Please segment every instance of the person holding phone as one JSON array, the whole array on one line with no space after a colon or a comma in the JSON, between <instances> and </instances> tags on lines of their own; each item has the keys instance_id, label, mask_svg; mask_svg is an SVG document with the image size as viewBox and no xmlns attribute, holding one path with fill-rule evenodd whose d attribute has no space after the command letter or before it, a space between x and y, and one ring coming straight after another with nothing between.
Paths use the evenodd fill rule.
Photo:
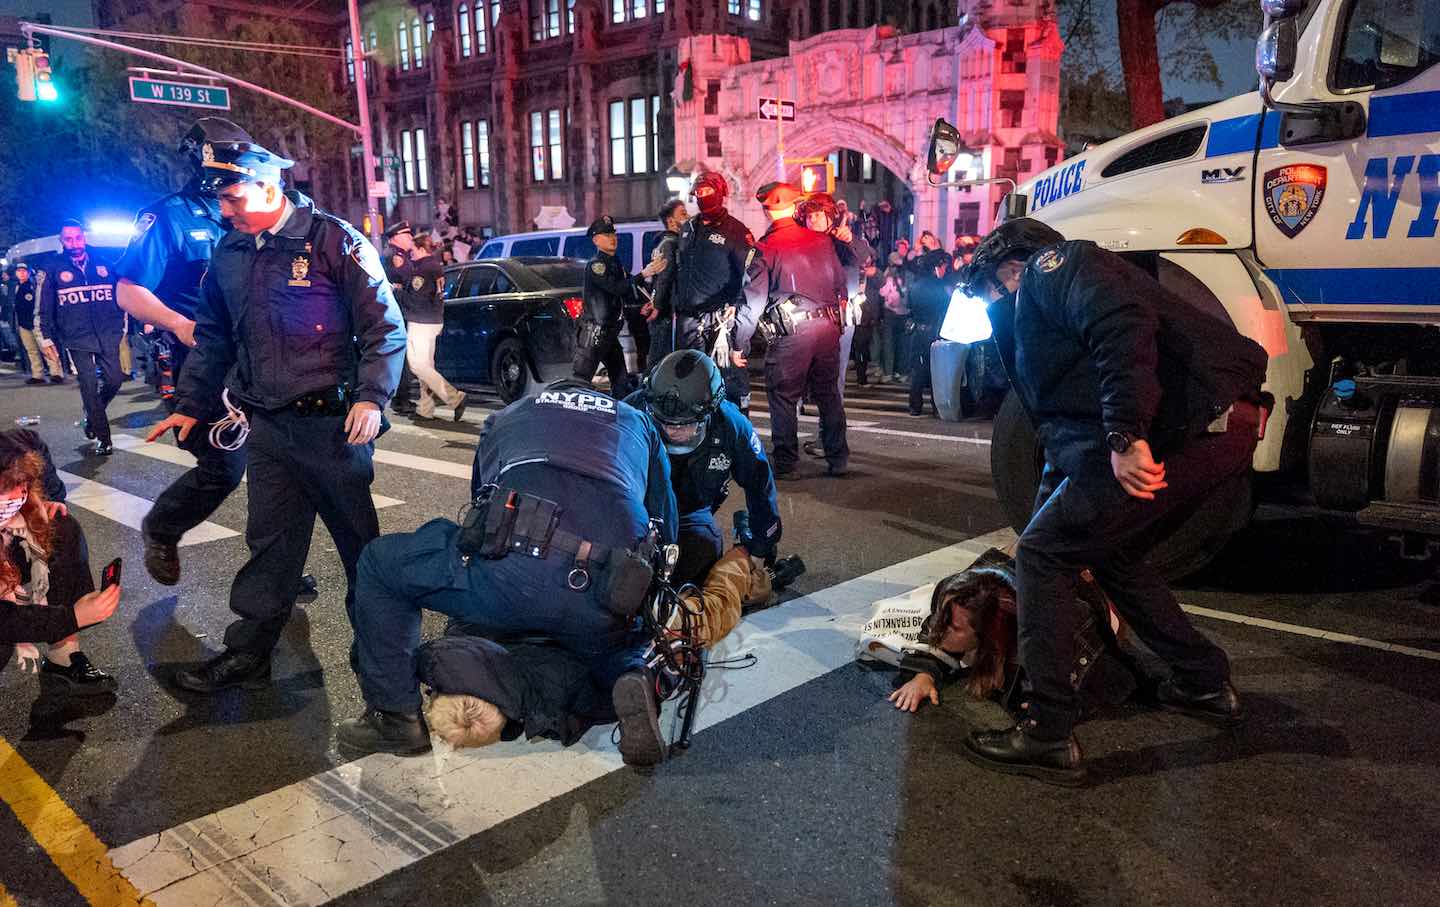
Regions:
<instances>
[{"instance_id":1,"label":"person holding phone","mask_svg":"<svg viewBox=\"0 0 1440 907\"><path fill-rule=\"evenodd\" d=\"M95 593L84 533L63 504L64 487L57 476L46 445L36 433L23 428L0 432L0 668L9 663L12 646L24 671L38 673L43 686L63 695L99 695L116 691L116 679L95 667L80 648L78 630L108 618L119 602L119 585ZM43 659L37 644L48 644Z\"/></svg>"}]
</instances>

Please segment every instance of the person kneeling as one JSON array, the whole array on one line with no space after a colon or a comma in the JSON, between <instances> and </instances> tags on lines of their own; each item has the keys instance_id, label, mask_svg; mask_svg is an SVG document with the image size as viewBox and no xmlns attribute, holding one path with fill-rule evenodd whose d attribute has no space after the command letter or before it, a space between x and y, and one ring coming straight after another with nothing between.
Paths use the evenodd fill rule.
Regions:
<instances>
[{"instance_id":1,"label":"person kneeling","mask_svg":"<svg viewBox=\"0 0 1440 907\"><path fill-rule=\"evenodd\" d=\"M420 681L432 692L424 709L430 732L456 748L477 747L519 737L556 739L567 746L576 742L593 726L619 721L621 732L621 752L628 764L637 764L635 741L664 746L656 713L646 708L625 708L624 696L648 697L650 693L642 688L610 690L597 682L585 661L555 644L535 639L503 643L474 633L472 627L452 621L446 636L422 645L417 656ZM709 650L734 628L745 605L764 604L771 596L770 577L759 560L748 555L744 548L735 547L711 567L702 587L688 587L681 603L693 617L694 644ZM674 689L674 681L659 670L648 677L659 699ZM649 640L640 643L633 654L642 658Z\"/></svg>"}]
</instances>

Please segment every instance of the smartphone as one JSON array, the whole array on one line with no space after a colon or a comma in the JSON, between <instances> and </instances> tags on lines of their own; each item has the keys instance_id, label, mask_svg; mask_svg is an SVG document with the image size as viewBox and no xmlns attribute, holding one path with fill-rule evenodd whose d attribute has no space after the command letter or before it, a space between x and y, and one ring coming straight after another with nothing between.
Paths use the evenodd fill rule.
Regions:
<instances>
[{"instance_id":1,"label":"smartphone","mask_svg":"<svg viewBox=\"0 0 1440 907\"><path fill-rule=\"evenodd\" d=\"M122 558L118 557L105 566L102 572L101 591L105 590L112 586L119 584L121 576L122 564Z\"/></svg>"}]
</instances>

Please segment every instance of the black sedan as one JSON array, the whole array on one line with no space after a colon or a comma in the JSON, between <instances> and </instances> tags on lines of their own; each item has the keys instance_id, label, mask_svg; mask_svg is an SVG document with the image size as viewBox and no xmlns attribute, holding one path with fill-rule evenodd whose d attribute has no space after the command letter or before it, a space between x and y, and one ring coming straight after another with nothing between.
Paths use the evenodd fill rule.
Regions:
<instances>
[{"instance_id":1,"label":"black sedan","mask_svg":"<svg viewBox=\"0 0 1440 907\"><path fill-rule=\"evenodd\" d=\"M506 403L519 399L537 382L542 384L571 374L577 320L582 311L583 262L565 258L519 257L506 259L471 261L446 268L444 329L437 343L435 365L442 375L456 383L491 383Z\"/></svg>"}]
</instances>

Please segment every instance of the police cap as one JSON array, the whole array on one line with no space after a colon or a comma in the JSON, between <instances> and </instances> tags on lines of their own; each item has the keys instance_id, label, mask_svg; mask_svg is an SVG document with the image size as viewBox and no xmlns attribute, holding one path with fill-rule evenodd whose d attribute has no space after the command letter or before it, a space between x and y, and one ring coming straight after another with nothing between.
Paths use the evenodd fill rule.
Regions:
<instances>
[{"instance_id":1,"label":"police cap","mask_svg":"<svg viewBox=\"0 0 1440 907\"><path fill-rule=\"evenodd\" d=\"M972 296L986 289L985 284L993 279L997 268L1006 261L1015 260L1025 261L1037 251L1063 241L1065 236L1037 219L1030 217L1008 219L996 227L982 239L976 248L971 262L962 273L961 283Z\"/></svg>"},{"instance_id":2,"label":"police cap","mask_svg":"<svg viewBox=\"0 0 1440 907\"><path fill-rule=\"evenodd\" d=\"M254 139L242 128L230 120L219 117L204 117L197 120L182 138L177 149L179 154L193 156L196 164L200 164L202 159L202 147L206 142L217 143L237 143L254 144Z\"/></svg>"},{"instance_id":3,"label":"police cap","mask_svg":"<svg viewBox=\"0 0 1440 907\"><path fill-rule=\"evenodd\" d=\"M610 215L602 215L591 223L587 231L587 238L592 238L599 234L614 234L616 231L613 219Z\"/></svg>"},{"instance_id":4,"label":"police cap","mask_svg":"<svg viewBox=\"0 0 1440 907\"><path fill-rule=\"evenodd\" d=\"M405 220L399 220L392 224L384 233L384 238L390 239L402 233L411 233L413 237L413 229L410 223Z\"/></svg>"},{"instance_id":5,"label":"police cap","mask_svg":"<svg viewBox=\"0 0 1440 907\"><path fill-rule=\"evenodd\" d=\"M282 171L293 166L294 161L281 157L255 142L235 139L215 141L207 137L200 147L202 181L201 189L213 193L225 186L240 182L255 182L280 183Z\"/></svg>"},{"instance_id":6,"label":"police cap","mask_svg":"<svg viewBox=\"0 0 1440 907\"><path fill-rule=\"evenodd\" d=\"M804 195L800 189L789 183L776 181L765 184L756 192L756 200L767 210L777 210L795 205Z\"/></svg>"}]
</instances>

